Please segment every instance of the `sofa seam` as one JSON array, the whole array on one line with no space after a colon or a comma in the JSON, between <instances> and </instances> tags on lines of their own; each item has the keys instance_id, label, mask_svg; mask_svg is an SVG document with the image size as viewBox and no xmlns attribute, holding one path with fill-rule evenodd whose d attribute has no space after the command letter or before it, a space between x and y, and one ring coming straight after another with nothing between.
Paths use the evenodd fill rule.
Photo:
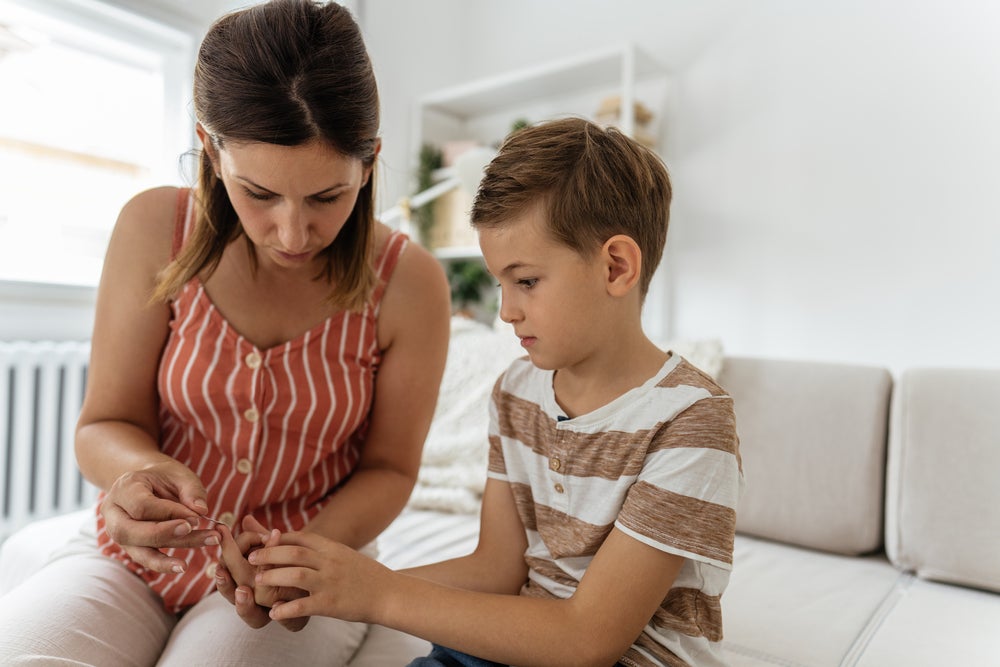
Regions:
<instances>
[{"instance_id":1,"label":"sofa seam","mask_svg":"<svg viewBox=\"0 0 1000 667\"><path fill-rule=\"evenodd\" d=\"M724 641L723 646L728 651L759 660L782 667L810 667L802 663L789 661L755 649L726 641Z\"/></svg>"},{"instance_id":2,"label":"sofa seam","mask_svg":"<svg viewBox=\"0 0 1000 667\"><path fill-rule=\"evenodd\" d=\"M909 407L911 391L911 373L904 371L896 388L899 394L898 420L899 430L898 437L895 442L896 457L898 462L895 473L896 483L893 491L895 498L894 506L896 515L893 521L894 531L892 538L894 545L894 553L889 562L904 570L912 569L906 566L903 523L905 514L904 503L905 494L903 488L906 477L905 471L908 467L907 454L910 428L909 419ZM887 440L891 449L892 441L891 432ZM886 491L889 491L887 478ZM884 518L888 523L888 517Z\"/></svg>"},{"instance_id":3,"label":"sofa seam","mask_svg":"<svg viewBox=\"0 0 1000 667\"><path fill-rule=\"evenodd\" d=\"M907 572L900 572L891 589L887 592L866 623L859 632L837 667L855 667L863 656L867 648L885 621L901 599L907 592L916 578L914 574Z\"/></svg>"}]
</instances>

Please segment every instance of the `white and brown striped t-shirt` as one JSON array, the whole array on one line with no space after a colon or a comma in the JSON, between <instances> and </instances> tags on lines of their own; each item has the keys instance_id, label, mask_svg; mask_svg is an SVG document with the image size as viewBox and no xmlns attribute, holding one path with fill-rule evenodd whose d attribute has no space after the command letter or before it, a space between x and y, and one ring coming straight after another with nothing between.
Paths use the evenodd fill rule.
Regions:
<instances>
[{"instance_id":1,"label":"white and brown striped t-shirt","mask_svg":"<svg viewBox=\"0 0 1000 667\"><path fill-rule=\"evenodd\" d=\"M395 231L380 250L375 262L378 284L362 312L340 311L289 342L262 350L240 335L212 303L197 277L185 285L171 305L170 332L159 365L160 449L193 469L206 488L210 515L238 528L243 517L251 514L264 525L286 531L299 530L320 511L330 493L350 475L359 460L373 398L375 376L381 357L375 334L381 298L395 266L409 239ZM103 553L123 562L161 596L167 609L179 612L213 591L217 549L168 549L163 551L188 562L185 574L161 574L140 568L108 534L98 513L98 544ZM181 190L175 251L193 224L192 200Z\"/></svg>"},{"instance_id":2,"label":"white and brown striped t-shirt","mask_svg":"<svg viewBox=\"0 0 1000 667\"><path fill-rule=\"evenodd\" d=\"M677 355L672 355L653 378L596 411L566 420L553 393L553 372L537 369L526 357L515 361L495 385L491 407L489 477L510 483L527 534L529 579L520 594L538 597L571 598L589 563L613 527L657 549L683 556L686 560L672 587L640 636L620 660L625 665L721 665L722 616L720 602L732 565L736 504L744 486L732 400L712 379Z\"/></svg>"}]
</instances>

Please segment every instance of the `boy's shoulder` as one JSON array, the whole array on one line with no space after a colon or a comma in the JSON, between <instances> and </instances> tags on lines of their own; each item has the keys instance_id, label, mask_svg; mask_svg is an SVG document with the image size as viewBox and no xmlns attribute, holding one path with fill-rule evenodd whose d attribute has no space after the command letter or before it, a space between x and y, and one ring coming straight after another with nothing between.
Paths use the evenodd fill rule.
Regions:
<instances>
[{"instance_id":1,"label":"boy's shoulder","mask_svg":"<svg viewBox=\"0 0 1000 667\"><path fill-rule=\"evenodd\" d=\"M673 365L656 386L662 388L689 387L704 390L709 396L716 397L728 396L728 392L722 387L717 382L713 377L690 362L684 357L672 352L668 365L673 361Z\"/></svg>"}]
</instances>

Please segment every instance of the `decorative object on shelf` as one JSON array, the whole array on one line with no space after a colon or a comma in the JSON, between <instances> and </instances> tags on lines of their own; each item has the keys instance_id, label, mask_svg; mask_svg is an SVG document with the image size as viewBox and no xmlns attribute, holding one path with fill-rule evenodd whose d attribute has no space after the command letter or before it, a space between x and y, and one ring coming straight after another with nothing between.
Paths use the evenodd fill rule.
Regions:
<instances>
[{"instance_id":1,"label":"decorative object on shelf","mask_svg":"<svg viewBox=\"0 0 1000 667\"><path fill-rule=\"evenodd\" d=\"M477 245L477 236L468 221L473 199L483 175L483 170L495 154L494 150L469 140L445 142L442 147L444 172L458 178L460 186L435 199L433 206L433 220L429 235L426 239L428 247L433 249L447 247L469 247Z\"/></svg>"},{"instance_id":2,"label":"decorative object on shelf","mask_svg":"<svg viewBox=\"0 0 1000 667\"><path fill-rule=\"evenodd\" d=\"M650 131L650 124L653 119L653 113L639 101L634 101L633 108L634 128L631 135L642 144L651 149L656 150L656 139ZM622 95L612 95L602 99L595 115L596 122L605 126L621 127L622 121Z\"/></svg>"},{"instance_id":3,"label":"decorative object on shelf","mask_svg":"<svg viewBox=\"0 0 1000 667\"><path fill-rule=\"evenodd\" d=\"M442 167L443 159L442 151L430 144L425 143L421 146L416 176L417 193L424 192L434 184L434 173ZM411 209L410 214L415 220L417 230L421 241L426 243L430 236L434 221L434 213L432 207L426 203L416 208Z\"/></svg>"},{"instance_id":4,"label":"decorative object on shelf","mask_svg":"<svg viewBox=\"0 0 1000 667\"><path fill-rule=\"evenodd\" d=\"M453 166L436 168L424 174L425 170L435 163L433 146L421 152L427 158L419 170L418 178L419 184L434 183L410 197L405 197L394 207L380 214L379 221L388 224L399 219L398 229L412 236L416 231L420 242L430 249L456 246L476 250L470 256L478 255L478 240L468 223L467 215L484 170L495 154L494 149L478 146L458 155ZM458 204L462 219L460 224L450 229L461 234L463 238L453 237L447 229L443 238L434 221L443 216L449 219L456 217L448 212L439 211L439 201L454 202L453 193L461 198L463 203ZM425 211L427 226L414 229L414 218L420 224L424 220L413 214L421 210Z\"/></svg>"},{"instance_id":5,"label":"decorative object on shelf","mask_svg":"<svg viewBox=\"0 0 1000 667\"><path fill-rule=\"evenodd\" d=\"M526 118L521 117L516 119L511 126L510 133L512 134L517 131L525 128L531 125L530 121Z\"/></svg>"},{"instance_id":6,"label":"decorative object on shelf","mask_svg":"<svg viewBox=\"0 0 1000 667\"><path fill-rule=\"evenodd\" d=\"M481 259L457 259L446 263L446 271L451 291L453 313L459 315L485 322L491 322L496 315L496 298L492 288L493 280Z\"/></svg>"}]
</instances>

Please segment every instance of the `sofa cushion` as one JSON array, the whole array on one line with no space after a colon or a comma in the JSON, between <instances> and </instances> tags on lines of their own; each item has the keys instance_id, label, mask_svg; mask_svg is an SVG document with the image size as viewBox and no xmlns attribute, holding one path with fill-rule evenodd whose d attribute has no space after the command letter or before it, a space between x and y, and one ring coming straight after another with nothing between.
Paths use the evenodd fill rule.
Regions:
<instances>
[{"instance_id":1,"label":"sofa cushion","mask_svg":"<svg viewBox=\"0 0 1000 667\"><path fill-rule=\"evenodd\" d=\"M888 665L926 666L958 665L964 667L997 665L1000 659L1000 597L991 593L911 578L909 585L900 590L894 605L884 616L856 662L857 667L884 667Z\"/></svg>"},{"instance_id":2,"label":"sofa cushion","mask_svg":"<svg viewBox=\"0 0 1000 667\"><path fill-rule=\"evenodd\" d=\"M886 530L886 550L893 564L916 572L919 577L1000 591L1000 483L996 482L1000 463L1000 370L914 369L902 373L894 400L889 455Z\"/></svg>"},{"instance_id":3,"label":"sofa cushion","mask_svg":"<svg viewBox=\"0 0 1000 667\"><path fill-rule=\"evenodd\" d=\"M726 357L719 381L734 399L740 445L747 486L737 510L737 532L852 556L877 550L881 545L887 422L892 379L887 369L841 364Z\"/></svg>"},{"instance_id":4,"label":"sofa cushion","mask_svg":"<svg viewBox=\"0 0 1000 667\"><path fill-rule=\"evenodd\" d=\"M724 637L722 646L732 667L755 667L759 665L789 665L819 667L834 667L853 663L845 658L857 655L872 630L873 620L880 618L882 610L891 605L901 580L908 577L898 571L882 556L850 557L814 551L744 536L736 536L733 571L722 600Z\"/></svg>"}]
</instances>

